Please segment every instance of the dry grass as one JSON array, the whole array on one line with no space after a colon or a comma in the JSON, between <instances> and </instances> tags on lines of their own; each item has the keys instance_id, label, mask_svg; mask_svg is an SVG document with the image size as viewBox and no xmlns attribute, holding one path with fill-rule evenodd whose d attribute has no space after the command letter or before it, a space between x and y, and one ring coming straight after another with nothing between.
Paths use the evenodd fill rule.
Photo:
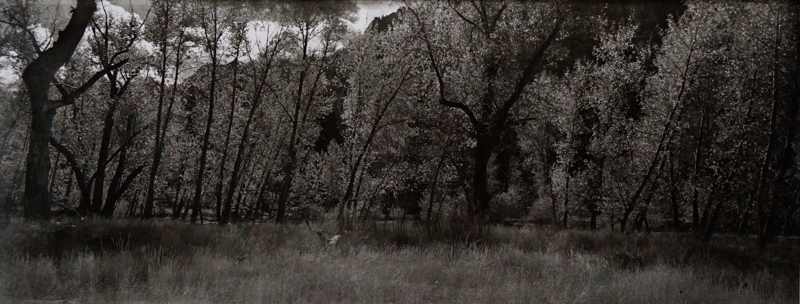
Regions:
<instances>
[{"instance_id":1,"label":"dry grass","mask_svg":"<svg viewBox=\"0 0 800 304\"><path fill-rule=\"evenodd\" d=\"M616 234L494 227L480 237L465 242L447 241L421 229L397 226L346 233L336 247L324 245L306 226L243 225L223 227L191 225L173 222L142 222L116 221L85 224L59 234L71 238L70 247L62 249L52 249L54 227L38 224L13 223L0 231L0 303L68 301L83 303L383 303L794 303L797 299L797 263L793 253L789 253L789 265L733 265L718 257L712 245L699 245L675 235L629 236ZM113 245L97 246L96 240L111 235L119 235ZM620 262L620 254L635 260L624 265ZM659 249L673 249L656 254Z\"/></svg>"}]
</instances>

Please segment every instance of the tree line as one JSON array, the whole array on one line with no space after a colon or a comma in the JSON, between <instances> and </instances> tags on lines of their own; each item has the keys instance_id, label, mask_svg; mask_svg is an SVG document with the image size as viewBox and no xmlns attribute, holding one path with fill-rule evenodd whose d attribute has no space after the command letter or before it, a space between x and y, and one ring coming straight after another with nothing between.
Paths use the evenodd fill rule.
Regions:
<instances>
[{"instance_id":1,"label":"tree line","mask_svg":"<svg viewBox=\"0 0 800 304\"><path fill-rule=\"evenodd\" d=\"M0 52L22 76L3 88L0 194L10 210L20 205L26 218L49 218L53 205L108 217L167 217L219 222L270 219L280 223L334 214L343 226L376 219L411 216L430 223L465 219L471 223L505 223L524 219L546 224L593 229L691 231L707 239L717 232L758 235L763 244L773 235L798 233L798 65L800 10L790 2L666 2L651 4L496 1L405 1L394 14L374 20L363 34L347 27L357 8L352 1L299 2L264 1L244 11L239 2L154 0L146 17L122 12L110 3L78 0L66 25L52 39L34 1L12 0L2 5Z\"/></svg>"}]
</instances>

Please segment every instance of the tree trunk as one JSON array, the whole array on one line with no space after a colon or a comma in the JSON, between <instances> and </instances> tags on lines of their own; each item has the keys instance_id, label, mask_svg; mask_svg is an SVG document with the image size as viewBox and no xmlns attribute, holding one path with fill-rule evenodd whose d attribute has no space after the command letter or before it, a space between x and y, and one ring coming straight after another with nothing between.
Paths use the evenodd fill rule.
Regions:
<instances>
[{"instance_id":1,"label":"tree trunk","mask_svg":"<svg viewBox=\"0 0 800 304\"><path fill-rule=\"evenodd\" d=\"M182 200L181 193L182 195L181 189L182 191L182 183L179 183L177 187L173 210L172 218L174 219L178 219L180 215L183 208Z\"/></svg>"},{"instance_id":2,"label":"tree trunk","mask_svg":"<svg viewBox=\"0 0 800 304\"><path fill-rule=\"evenodd\" d=\"M127 148L125 145L120 152L116 169L108 189L105 203L101 211L101 215L108 218L112 217L115 207L116 201L119 196L117 194L127 162ZM127 132L132 131L132 120L129 118L127 125Z\"/></svg>"},{"instance_id":3,"label":"tree trunk","mask_svg":"<svg viewBox=\"0 0 800 304\"><path fill-rule=\"evenodd\" d=\"M166 46L167 44L166 32L169 25L165 22L164 26L161 30L163 35L161 43L161 59L159 92L158 105L156 117L155 141L153 151L153 159L150 167L147 190L145 201L145 205L152 205L154 200L155 184L156 175L160 166L163 150L163 140L161 137L163 104L166 93L167 52ZM169 7L166 11L168 15L164 16L165 21L170 21L169 20ZM166 129L166 125L162 128Z\"/></svg>"},{"instance_id":4,"label":"tree trunk","mask_svg":"<svg viewBox=\"0 0 800 304\"><path fill-rule=\"evenodd\" d=\"M284 172L284 178L278 200L277 212L276 217L276 223L280 224L284 223L287 204L288 198L290 193L294 175L294 170L296 159L293 144L290 144L289 152L290 156L289 164L285 167ZM291 141L294 141L294 136L292 136Z\"/></svg>"},{"instance_id":5,"label":"tree trunk","mask_svg":"<svg viewBox=\"0 0 800 304\"><path fill-rule=\"evenodd\" d=\"M493 148L490 141L489 135L484 133L478 133L477 142L474 152L474 172L472 184L473 188L473 202L469 209L470 217L474 220L485 221L488 214L489 204L492 197L488 190L488 166Z\"/></svg>"},{"instance_id":6,"label":"tree trunk","mask_svg":"<svg viewBox=\"0 0 800 304\"><path fill-rule=\"evenodd\" d=\"M111 203L107 204L102 211L101 215L102 214L107 217L112 217L116 207L116 203L124 192L127 190L133 181L143 170L145 166L139 166L130 173L126 178L118 190L114 192L114 194L111 199Z\"/></svg>"},{"instance_id":7,"label":"tree trunk","mask_svg":"<svg viewBox=\"0 0 800 304\"><path fill-rule=\"evenodd\" d=\"M207 159L207 154L209 143L209 139L211 130L211 126L213 122L213 104L210 104L202 146L201 150L201 154L199 162L198 172L195 183L195 187L191 219L192 224L196 221L201 211L201 206L203 182L204 173Z\"/></svg>"},{"instance_id":8,"label":"tree trunk","mask_svg":"<svg viewBox=\"0 0 800 304\"><path fill-rule=\"evenodd\" d=\"M698 199L699 191L699 170L701 166L701 150L705 137L705 130L707 123L707 109L705 106L700 117L702 117L699 128L699 134L698 132L695 154L693 174L692 203L692 224L695 231L700 231L702 224L700 223L699 212L699 203Z\"/></svg>"},{"instance_id":9,"label":"tree trunk","mask_svg":"<svg viewBox=\"0 0 800 304\"><path fill-rule=\"evenodd\" d=\"M284 168L284 177L278 201L278 208L275 222L280 224L284 223L287 204L293 181L297 159L296 154L296 144L298 133L301 105L303 98L303 93L304 85L307 74L307 66L300 72L294 111L292 118L292 130L288 147L289 162ZM303 52L301 62L305 63L307 59L307 46L308 42L307 37L304 36Z\"/></svg>"},{"instance_id":10,"label":"tree trunk","mask_svg":"<svg viewBox=\"0 0 800 304\"><path fill-rule=\"evenodd\" d=\"M51 48L43 52L25 68L22 77L30 98L31 112L31 125L26 165L25 188L23 197L24 215L26 219L48 219L50 214L51 200L47 190L48 177L50 168L49 145L53 123L53 118L57 109L48 106L50 84L56 72L70 59L81 39L96 9L96 4L94 0L78 0L67 26L62 30Z\"/></svg>"},{"instance_id":11,"label":"tree trunk","mask_svg":"<svg viewBox=\"0 0 800 304\"><path fill-rule=\"evenodd\" d=\"M597 230L597 217L602 213L599 202L602 202L604 185L603 175L605 163L605 157L600 157L596 162L597 167L592 169L592 177L590 184L591 189L589 190L591 194L590 198L590 203L588 204L590 215L590 229L593 231Z\"/></svg>"},{"instance_id":12,"label":"tree trunk","mask_svg":"<svg viewBox=\"0 0 800 304\"><path fill-rule=\"evenodd\" d=\"M647 172L626 206L626 210L621 223L621 228L624 232L626 222L631 212L632 212L640 197L653 175L660 172L663 165L663 158L658 166L663 151L670 146L673 139L674 134L672 129L680 118L682 112L683 98L684 94L694 78L689 76L689 72L692 62L692 58L694 51L694 38L690 43L688 55L686 59L684 70L681 77L681 84L673 107L668 118L663 131L660 137L658 146L652 158ZM657 166L660 169L656 170Z\"/></svg>"},{"instance_id":13,"label":"tree trunk","mask_svg":"<svg viewBox=\"0 0 800 304\"><path fill-rule=\"evenodd\" d=\"M260 97L256 96L247 119L242 136L239 143L233 169L228 187L224 205L224 209L222 215L220 224L227 224L230 217L233 197L238 185L240 173L242 165L244 150L245 150L249 135L249 131L254 115L260 103Z\"/></svg>"},{"instance_id":14,"label":"tree trunk","mask_svg":"<svg viewBox=\"0 0 800 304\"><path fill-rule=\"evenodd\" d=\"M713 208L710 212L709 218L706 223L703 235L703 241L709 241L713 235L715 231L716 225L720 216L723 203L721 202L717 202L713 205ZM714 201L714 197L709 197L709 205ZM708 206L711 208L712 206Z\"/></svg>"},{"instance_id":15,"label":"tree trunk","mask_svg":"<svg viewBox=\"0 0 800 304\"><path fill-rule=\"evenodd\" d=\"M531 55L522 69L522 74L515 83L511 92L506 100L496 103L500 105L496 111L491 110L495 104L494 87L490 76L487 80L488 88L482 109L485 117L492 117L484 121L480 121L471 108L463 103L447 99L443 74L434 55L433 44L429 39L425 26L416 10L410 10L420 26L428 57L436 76L439 92L439 104L460 110L469 118L477 142L474 151L474 163L471 201L469 205L468 214L472 220L485 220L492 197L488 190L487 174L489 160L498 140L505 130L510 110L519 100L523 92L535 75L539 62L560 31L564 18L557 18L554 27L548 36ZM491 37L496 25L490 25L486 17L482 21L484 33L487 37ZM486 71L491 71L488 75L495 74L491 70L500 64L492 61L499 58L491 55L487 59ZM494 18L498 21L505 8L499 10Z\"/></svg>"},{"instance_id":16,"label":"tree trunk","mask_svg":"<svg viewBox=\"0 0 800 304\"><path fill-rule=\"evenodd\" d=\"M222 220L222 215L221 211L222 201L223 183L226 167L232 127L233 123L237 89L238 63L239 50L237 47L235 58L233 63L233 74L232 95L230 105L230 109L228 117L229 122L227 127L226 136L223 148L223 153L221 161L216 192L216 214L220 223Z\"/></svg>"},{"instance_id":17,"label":"tree trunk","mask_svg":"<svg viewBox=\"0 0 800 304\"><path fill-rule=\"evenodd\" d=\"M94 213L100 213L102 207L105 184L105 173L109 155L109 150L112 133L114 125L114 116L116 109L116 102L112 101L105 115L104 124L100 148L97 163L97 167L94 176L95 178L92 199L91 211Z\"/></svg>"},{"instance_id":18,"label":"tree trunk","mask_svg":"<svg viewBox=\"0 0 800 304\"><path fill-rule=\"evenodd\" d=\"M213 121L214 103L217 94L216 90L217 82L217 67L218 63L217 56L217 46L215 41L211 53L211 84L208 93L209 98L208 111L208 121L206 125L206 133L203 137L203 150L201 156L201 166L205 165L206 150L208 145L208 140L211 130L211 125ZM221 220L220 224L229 222L227 218L230 214L230 203L228 203L227 211L227 215L223 212L222 217L218 212L217 216L217 220ZM195 189L195 196L199 191L203 178L198 175L198 183ZM216 31L217 24L216 13L217 10L215 6L214 11L214 30ZM235 179L238 172L234 172L231 178L231 180ZM228 189L228 192L232 192L236 189ZM215 206L215 210L219 210L219 206ZM234 171L237 171L238 168L234 168ZM201 171L206 169L200 168Z\"/></svg>"},{"instance_id":19,"label":"tree trunk","mask_svg":"<svg viewBox=\"0 0 800 304\"><path fill-rule=\"evenodd\" d=\"M565 192L564 201L564 208L562 220L562 227L565 229L569 228L568 227L568 219L569 207L570 185L570 176L569 169L567 169L565 180L565 189L564 194Z\"/></svg>"},{"instance_id":20,"label":"tree trunk","mask_svg":"<svg viewBox=\"0 0 800 304\"><path fill-rule=\"evenodd\" d=\"M211 67L208 91L209 101L209 111L206 132L204 136L204 145L201 157L201 161L205 157L207 146L207 139L210 135L210 129L213 119L213 111L216 98L216 87L218 79L217 73L219 66L219 59L218 55L220 50L218 42L221 38L219 32L225 30L225 27L220 27L219 8L217 1L213 0L210 8L203 6L203 11L200 15L201 22L204 33L204 46L210 55ZM217 201L215 207L217 221L221 224L225 216L219 213L219 199ZM197 187L202 188L202 177L198 176L198 182L195 194L198 195ZM220 171L224 175L224 159ZM210 16L206 15L206 9L211 10ZM227 158L227 142L224 153ZM221 191L221 186L216 189ZM201 172L206 168L200 168ZM219 194L214 196L218 199ZM203 161L203 167L206 161ZM208 17L212 18L207 21ZM218 185L222 182L218 181Z\"/></svg>"},{"instance_id":21,"label":"tree trunk","mask_svg":"<svg viewBox=\"0 0 800 304\"><path fill-rule=\"evenodd\" d=\"M66 160L71 166L77 182L80 193L79 205L78 210L82 214L89 210L91 202L90 199L91 194L90 193L89 181L83 171L81 170L73 153L69 151L66 147L60 144L56 139L51 137L49 141L51 146L53 146L59 153L64 155Z\"/></svg>"},{"instance_id":22,"label":"tree trunk","mask_svg":"<svg viewBox=\"0 0 800 304\"><path fill-rule=\"evenodd\" d=\"M778 90L779 50L781 41L780 36L780 27L781 17L779 12L775 27L775 43L773 55L772 91L773 99L770 121L770 135L759 177L756 200L758 220L758 244L760 248L764 248L768 241L771 225L779 210L779 193L781 184L784 180L788 168L792 166L793 142L795 133L798 107L798 94L797 90L798 72L798 56L795 52L793 88L792 93L787 101L787 108L786 113L789 120L787 139L782 149L780 158L776 160L779 170L773 185L770 210L767 216L765 203L761 196L766 179L764 175L768 167L768 161L778 141L777 117L778 103L780 99ZM800 38L800 24L798 8L795 8L795 34L799 36L795 40L796 50L800 50L800 42L796 41Z\"/></svg>"},{"instance_id":23,"label":"tree trunk","mask_svg":"<svg viewBox=\"0 0 800 304\"><path fill-rule=\"evenodd\" d=\"M181 216L182 221L183 220L187 220L186 219L189 213L189 210L192 209L189 205L190 202L189 202L187 197L184 197L182 201L183 208L183 212Z\"/></svg>"},{"instance_id":24,"label":"tree trunk","mask_svg":"<svg viewBox=\"0 0 800 304\"><path fill-rule=\"evenodd\" d=\"M271 209L267 203L266 196L266 192L272 181L272 170L275 160L277 160L284 143L284 137L282 136L277 147L276 148L275 153L270 160L267 166L265 166L263 175L265 175L259 191L257 200L262 211L262 213L272 213Z\"/></svg>"},{"instance_id":25,"label":"tree trunk","mask_svg":"<svg viewBox=\"0 0 800 304\"><path fill-rule=\"evenodd\" d=\"M72 174L68 174L68 177L66 189L64 195L65 197L69 198L72 190L73 184L73 176Z\"/></svg>"},{"instance_id":26,"label":"tree trunk","mask_svg":"<svg viewBox=\"0 0 800 304\"><path fill-rule=\"evenodd\" d=\"M267 86L268 77L271 70L273 60L277 54L279 49L278 47L279 43L276 43L274 48L269 54L270 55L266 64L261 72L259 81L251 101L251 106L240 141L237 148L237 152L233 168L224 203L224 209L222 213L220 224L227 224L230 218L233 198L238 186L242 168L242 164L247 142L249 138L250 128L258 108L262 101L261 93ZM233 119L233 109L230 113L230 118ZM230 125L229 123L228 138L230 134ZM241 198L237 202L237 217L238 215L238 203ZM228 141L226 137L226 154ZM291 136L297 135L294 130ZM223 161L223 166L222 170L224 170L224 158ZM234 98L235 96L235 84L234 86ZM230 106L234 106L233 100ZM223 176L221 170L220 179ZM221 185L219 188L221 192ZM265 52L264 55L269 53Z\"/></svg>"},{"instance_id":27,"label":"tree trunk","mask_svg":"<svg viewBox=\"0 0 800 304\"><path fill-rule=\"evenodd\" d=\"M172 113L178 82L178 77L180 73L176 72L173 79L172 91L166 113L163 113L163 103L166 96L167 53L168 33L170 24L170 20L174 17L171 13L172 8L169 1L164 1L168 5L165 11L163 28L159 29L162 41L159 41L161 50L160 74L159 95L156 122L156 136L153 151L153 160L149 172L148 186L145 201L145 210L144 217L149 219L152 215L152 211L154 206L155 182L162 158L165 145L165 139ZM179 31L177 39L177 43L175 49L175 70L180 72L182 47L185 40L183 31Z\"/></svg>"},{"instance_id":28,"label":"tree trunk","mask_svg":"<svg viewBox=\"0 0 800 304\"><path fill-rule=\"evenodd\" d=\"M680 221L681 213L678 198L678 192L674 168L674 157L673 152L670 148L669 157L669 178L670 200L672 212L672 216L673 228L674 231L681 231L682 224Z\"/></svg>"},{"instance_id":29,"label":"tree trunk","mask_svg":"<svg viewBox=\"0 0 800 304\"><path fill-rule=\"evenodd\" d=\"M196 180L193 204L193 211L191 217L191 222L194 223L202 210L201 204L204 173L207 160L207 155L210 138L211 128L214 116L213 116L215 96L216 72L217 64L215 54L212 59L211 74L211 80L209 100L209 105L206 124L201 151L198 172Z\"/></svg>"},{"instance_id":30,"label":"tree trunk","mask_svg":"<svg viewBox=\"0 0 800 304\"><path fill-rule=\"evenodd\" d=\"M60 159L61 154L57 154L54 169L53 169L51 174L50 175L48 191L48 195L52 195L53 188L55 184L55 179L57 175L59 167Z\"/></svg>"},{"instance_id":31,"label":"tree trunk","mask_svg":"<svg viewBox=\"0 0 800 304\"><path fill-rule=\"evenodd\" d=\"M134 196L131 202L129 202L128 211L127 209L126 217L131 218L135 216L135 212L137 204L138 204L138 200L140 192L138 189L134 194Z\"/></svg>"},{"instance_id":32,"label":"tree trunk","mask_svg":"<svg viewBox=\"0 0 800 304\"><path fill-rule=\"evenodd\" d=\"M645 206L638 214L635 218L633 225L633 230L639 232L641 232L642 228L642 226L646 217L647 209Z\"/></svg>"},{"instance_id":33,"label":"tree trunk","mask_svg":"<svg viewBox=\"0 0 800 304\"><path fill-rule=\"evenodd\" d=\"M551 178L548 173L548 179L550 179L549 184L549 192L551 200L551 209L553 222L553 226L557 226L558 224L557 209L557 201L553 187L553 185L552 178Z\"/></svg>"},{"instance_id":34,"label":"tree trunk","mask_svg":"<svg viewBox=\"0 0 800 304\"><path fill-rule=\"evenodd\" d=\"M433 174L433 178L432 185L430 193L429 202L426 219L428 225L430 228L431 222L432 210L434 205L437 188L439 179L440 171L444 163L447 152L446 148L449 143L449 137L445 142L445 147L443 147L443 151L438 164Z\"/></svg>"},{"instance_id":35,"label":"tree trunk","mask_svg":"<svg viewBox=\"0 0 800 304\"><path fill-rule=\"evenodd\" d=\"M742 235L747 228L746 225L747 221L749 218L749 199L751 198L746 198L748 199L745 199L746 204L745 208L740 217L740 219L737 230L737 235Z\"/></svg>"},{"instance_id":36,"label":"tree trunk","mask_svg":"<svg viewBox=\"0 0 800 304\"><path fill-rule=\"evenodd\" d=\"M634 204L627 205L622 218L620 221L620 232L625 232L627 222L635 209L636 205ZM653 183L658 179L666 161L665 158L661 158L660 164L654 172L656 172L655 174ZM645 205L648 205L654 194L656 186L655 184L651 185L646 197L645 198ZM641 188L636 192L641 194L645 191Z\"/></svg>"},{"instance_id":37,"label":"tree trunk","mask_svg":"<svg viewBox=\"0 0 800 304\"><path fill-rule=\"evenodd\" d=\"M116 192L119 190L125 168L127 164L127 147L124 147L121 151L119 157L118 163L110 184L108 188L105 202L101 213L105 216L109 217L113 214L106 213L106 209L110 209L113 210L114 208L109 206L116 204L115 196L116 198Z\"/></svg>"}]
</instances>

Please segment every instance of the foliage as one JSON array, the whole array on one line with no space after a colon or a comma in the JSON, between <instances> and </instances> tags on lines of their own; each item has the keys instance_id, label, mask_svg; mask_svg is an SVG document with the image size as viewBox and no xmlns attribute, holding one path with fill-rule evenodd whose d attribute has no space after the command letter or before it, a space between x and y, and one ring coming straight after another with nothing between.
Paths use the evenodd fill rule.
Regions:
<instances>
[{"instance_id":1,"label":"foliage","mask_svg":"<svg viewBox=\"0 0 800 304\"><path fill-rule=\"evenodd\" d=\"M53 167L46 181L57 206L99 212L94 201L118 194L119 206L111 217L184 217L221 223L249 220L299 221L336 215L343 231L381 219L413 219L431 224L448 220L504 223L529 220L566 227L617 230L691 230L709 239L715 232L759 234L764 242L771 235L798 233L798 194L797 31L798 7L785 3L689 3L674 16L647 20L660 12L636 11L623 17L615 8L576 4L509 1L406 1L397 12L360 34L347 27L359 5L352 1L294 3L278 1L253 6L250 13L226 2L154 1L149 16L135 16L105 1L67 67L55 73L58 84L71 89L99 72L125 60L125 65L103 74L97 84L56 113L52 138L65 149L50 149ZM23 185L28 118L25 89L18 82L0 86L0 198L18 205ZM42 34L54 33L29 1L3 3L0 60L18 71L48 45Z\"/></svg>"}]
</instances>

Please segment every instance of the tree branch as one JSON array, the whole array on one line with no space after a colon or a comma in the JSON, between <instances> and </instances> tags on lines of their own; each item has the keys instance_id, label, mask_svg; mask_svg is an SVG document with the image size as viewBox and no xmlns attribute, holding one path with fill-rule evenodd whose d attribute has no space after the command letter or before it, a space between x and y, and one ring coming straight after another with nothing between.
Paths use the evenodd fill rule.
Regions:
<instances>
[{"instance_id":1,"label":"tree branch","mask_svg":"<svg viewBox=\"0 0 800 304\"><path fill-rule=\"evenodd\" d=\"M468 23L474 27L479 29L479 26L473 21L467 18L458 11L453 3L449 2L450 5L453 10L457 15L459 17L464 21Z\"/></svg>"},{"instance_id":2,"label":"tree branch","mask_svg":"<svg viewBox=\"0 0 800 304\"><path fill-rule=\"evenodd\" d=\"M63 145L58 142L54 137L51 137L49 143L53 147L60 153L65 156L67 161L73 169L75 175L79 185L81 188L85 188L87 186L85 174L81 171L76 159L73 153L67 148Z\"/></svg>"},{"instance_id":3,"label":"tree branch","mask_svg":"<svg viewBox=\"0 0 800 304\"><path fill-rule=\"evenodd\" d=\"M62 95L62 99L55 101L50 101L44 106L44 111L46 111L73 104L75 99L90 88L109 71L116 69L127 63L129 59L126 59L95 73L89 80L80 87L74 91L67 93L67 90L60 84L56 84L56 86Z\"/></svg>"},{"instance_id":4,"label":"tree branch","mask_svg":"<svg viewBox=\"0 0 800 304\"><path fill-rule=\"evenodd\" d=\"M524 70L522 75L508 99L503 104L495 121L494 128L495 132L502 129L511 108L519 99L528 83L532 80L536 66L543 56L546 51L555 39L560 31L564 18L559 16L553 29L546 39L533 54Z\"/></svg>"},{"instance_id":5,"label":"tree branch","mask_svg":"<svg viewBox=\"0 0 800 304\"><path fill-rule=\"evenodd\" d=\"M65 156L68 163L69 163L76 178L81 195L80 202L80 206L83 207L89 206L90 202L89 191L89 182L87 181L85 173L81 170L73 153L67 148L63 145L58 142L54 137L50 137L49 144L53 147L60 153Z\"/></svg>"},{"instance_id":6,"label":"tree branch","mask_svg":"<svg viewBox=\"0 0 800 304\"><path fill-rule=\"evenodd\" d=\"M118 200L127 189L133 181L142 171L145 166L139 166L128 175L120 187L114 194L114 201Z\"/></svg>"},{"instance_id":7,"label":"tree branch","mask_svg":"<svg viewBox=\"0 0 800 304\"><path fill-rule=\"evenodd\" d=\"M443 76L435 59L433 53L433 48L429 40L424 24L416 11L408 5L406 7L411 11L417 21L420 25L423 36L423 40L427 49L429 59L434 70L439 84L439 94L440 96L439 103L446 106L456 108L462 110L469 118L474 128L480 128L482 125L477 119L474 113L469 107L462 103L449 101L445 95L445 86Z\"/></svg>"},{"instance_id":8,"label":"tree branch","mask_svg":"<svg viewBox=\"0 0 800 304\"><path fill-rule=\"evenodd\" d=\"M22 79L27 80L26 83L32 81L40 75L46 75L45 79L54 74L70 59L82 38L85 29L91 20L94 13L97 7L95 0L78 0L67 25L63 30L59 31L58 39L53 44L51 48L42 52L37 59L27 66L22 75Z\"/></svg>"},{"instance_id":9,"label":"tree branch","mask_svg":"<svg viewBox=\"0 0 800 304\"><path fill-rule=\"evenodd\" d=\"M115 159L118 154L125 148L132 143L134 138L139 134L146 129L148 127L144 127L144 128L138 131L129 137L127 141L126 141L111 154L106 161L101 164L102 168L108 164ZM91 177L90 176L89 183L91 183L97 176L98 172L96 170Z\"/></svg>"}]
</instances>

